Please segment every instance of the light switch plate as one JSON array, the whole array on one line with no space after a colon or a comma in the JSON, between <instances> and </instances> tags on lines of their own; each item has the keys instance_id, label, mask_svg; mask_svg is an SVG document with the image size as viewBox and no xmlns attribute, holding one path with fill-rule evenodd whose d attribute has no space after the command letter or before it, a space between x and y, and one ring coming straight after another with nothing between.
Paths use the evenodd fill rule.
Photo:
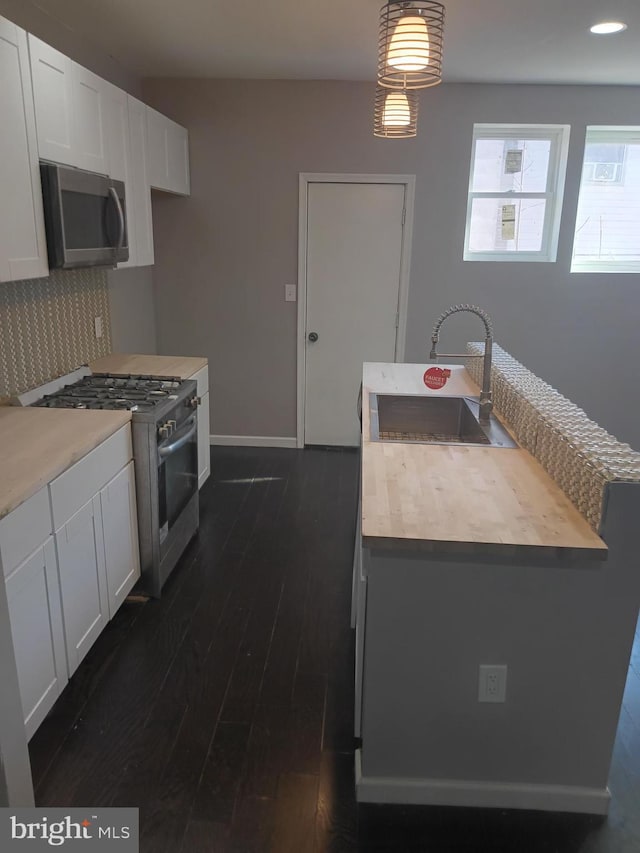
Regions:
<instances>
[{"instance_id":1,"label":"light switch plate","mask_svg":"<svg viewBox=\"0 0 640 853\"><path fill-rule=\"evenodd\" d=\"M296 284L285 284L285 301L290 302L296 302L297 297L296 288Z\"/></svg>"},{"instance_id":2,"label":"light switch plate","mask_svg":"<svg viewBox=\"0 0 640 853\"><path fill-rule=\"evenodd\" d=\"M102 316L95 316L94 321L95 336L98 340L103 337L103 321Z\"/></svg>"}]
</instances>

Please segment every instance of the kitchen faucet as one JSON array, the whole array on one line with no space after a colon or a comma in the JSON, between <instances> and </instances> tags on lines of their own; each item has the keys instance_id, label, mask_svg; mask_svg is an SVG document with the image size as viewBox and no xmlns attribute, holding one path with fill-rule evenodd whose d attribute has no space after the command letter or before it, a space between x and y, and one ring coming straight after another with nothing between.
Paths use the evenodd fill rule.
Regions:
<instances>
[{"instance_id":1,"label":"kitchen faucet","mask_svg":"<svg viewBox=\"0 0 640 853\"><path fill-rule=\"evenodd\" d=\"M483 371L482 388L479 403L479 420L484 423L488 422L492 411L491 372L493 333L492 322L488 314L478 307L466 304L450 306L437 320L432 333L431 341L432 345L429 358L437 362L439 357L454 358L473 358L484 357ZM475 314L481 318L485 327L485 342L484 355L482 356L465 353L454 354L452 353L438 354L436 349L439 339L439 332L444 320L453 314L460 312L469 312Z\"/></svg>"}]
</instances>

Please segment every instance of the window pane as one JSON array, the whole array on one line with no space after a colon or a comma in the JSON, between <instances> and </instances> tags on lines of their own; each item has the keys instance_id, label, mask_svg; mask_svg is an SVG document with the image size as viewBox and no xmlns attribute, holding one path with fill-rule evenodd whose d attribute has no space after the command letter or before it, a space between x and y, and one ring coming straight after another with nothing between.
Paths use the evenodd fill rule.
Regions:
<instances>
[{"instance_id":1,"label":"window pane","mask_svg":"<svg viewBox=\"0 0 640 853\"><path fill-rule=\"evenodd\" d=\"M539 252L542 248L546 201L542 199L515 199L503 196L503 198L473 199L472 204L469 234L469 250L473 252Z\"/></svg>"},{"instance_id":2,"label":"window pane","mask_svg":"<svg viewBox=\"0 0 640 853\"><path fill-rule=\"evenodd\" d=\"M588 181L612 183L621 183L623 176L623 168L626 145L614 143L586 143L583 167L583 181Z\"/></svg>"},{"instance_id":3,"label":"window pane","mask_svg":"<svg viewBox=\"0 0 640 853\"><path fill-rule=\"evenodd\" d=\"M605 174L589 171L590 144L586 146L584 167L577 214L573 257L575 262L609 262L613 265L630 261L640 261L640 143L623 145L593 146L601 150L609 147L610 152L602 152L606 156L620 148L624 148L623 154L618 161L617 171Z\"/></svg>"},{"instance_id":4,"label":"window pane","mask_svg":"<svg viewBox=\"0 0 640 853\"><path fill-rule=\"evenodd\" d=\"M472 192L546 192L551 145L551 140L478 139L476 143L473 170Z\"/></svg>"}]
</instances>

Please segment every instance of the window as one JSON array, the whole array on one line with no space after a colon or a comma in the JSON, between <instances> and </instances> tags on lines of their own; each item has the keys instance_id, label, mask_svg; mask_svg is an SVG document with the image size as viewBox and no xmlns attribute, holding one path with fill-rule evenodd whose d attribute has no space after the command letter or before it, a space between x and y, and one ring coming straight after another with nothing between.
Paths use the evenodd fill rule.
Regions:
<instances>
[{"instance_id":1,"label":"window","mask_svg":"<svg viewBox=\"0 0 640 853\"><path fill-rule=\"evenodd\" d=\"M584 160L576 222L571 272L640 272L640 127L587 127Z\"/></svg>"},{"instance_id":2,"label":"window","mask_svg":"<svg viewBox=\"0 0 640 853\"><path fill-rule=\"evenodd\" d=\"M481 125L474 126L464 253L464 260L485 261L555 261L569 138L569 126L515 125Z\"/></svg>"}]
</instances>

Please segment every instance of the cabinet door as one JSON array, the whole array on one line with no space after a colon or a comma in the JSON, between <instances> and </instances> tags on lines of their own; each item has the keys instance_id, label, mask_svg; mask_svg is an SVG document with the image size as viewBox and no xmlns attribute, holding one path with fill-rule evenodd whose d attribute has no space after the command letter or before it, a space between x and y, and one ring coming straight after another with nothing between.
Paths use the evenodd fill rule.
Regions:
<instances>
[{"instance_id":1,"label":"cabinet door","mask_svg":"<svg viewBox=\"0 0 640 853\"><path fill-rule=\"evenodd\" d=\"M100 499L98 494L83 506L55 535L57 551L69 675L72 675L108 621L108 606L105 573L105 562Z\"/></svg>"},{"instance_id":2,"label":"cabinet door","mask_svg":"<svg viewBox=\"0 0 640 853\"><path fill-rule=\"evenodd\" d=\"M0 281L36 278L48 275L47 257L33 100L26 33L7 20L0 18L0 115L2 119L2 131L0 135L0 195L5 201L0 207Z\"/></svg>"},{"instance_id":3,"label":"cabinet door","mask_svg":"<svg viewBox=\"0 0 640 853\"><path fill-rule=\"evenodd\" d=\"M171 191L183 195L190 195L188 132L184 127L172 121L168 120L166 132L168 179L168 187Z\"/></svg>"},{"instance_id":4,"label":"cabinet door","mask_svg":"<svg viewBox=\"0 0 640 853\"><path fill-rule=\"evenodd\" d=\"M73 62L63 54L29 34L28 39L33 85L39 158L69 165L78 165L75 161L73 103Z\"/></svg>"},{"instance_id":5,"label":"cabinet door","mask_svg":"<svg viewBox=\"0 0 640 853\"><path fill-rule=\"evenodd\" d=\"M168 179L167 146L166 135L166 119L161 113L147 106L146 111L147 139L147 161L149 182L151 187L162 189L167 189Z\"/></svg>"},{"instance_id":6,"label":"cabinet door","mask_svg":"<svg viewBox=\"0 0 640 853\"><path fill-rule=\"evenodd\" d=\"M108 156L107 171L111 178L125 182L128 196L130 174L129 163L130 157L127 94L117 87L101 80L103 88L106 144Z\"/></svg>"},{"instance_id":7,"label":"cabinet door","mask_svg":"<svg viewBox=\"0 0 640 853\"><path fill-rule=\"evenodd\" d=\"M210 424L209 391L201 397L201 401L198 410L198 487L201 488L210 475L210 442L209 438Z\"/></svg>"},{"instance_id":8,"label":"cabinet door","mask_svg":"<svg viewBox=\"0 0 640 853\"><path fill-rule=\"evenodd\" d=\"M147 148L146 105L131 96L127 96L130 146L130 171L131 179L127 186L127 209L130 226L130 247L135 247L129 261L125 266L142 266L154 264L154 254L150 187L147 172Z\"/></svg>"},{"instance_id":9,"label":"cabinet door","mask_svg":"<svg viewBox=\"0 0 640 853\"><path fill-rule=\"evenodd\" d=\"M148 174L151 187L183 195L189 195L190 187L188 141L188 134L187 130L152 108L147 107L147 130Z\"/></svg>"},{"instance_id":10,"label":"cabinet door","mask_svg":"<svg viewBox=\"0 0 640 853\"><path fill-rule=\"evenodd\" d=\"M134 470L132 461L108 484L101 491L100 496L102 512L107 588L110 618L112 618L140 576Z\"/></svg>"},{"instance_id":11,"label":"cabinet door","mask_svg":"<svg viewBox=\"0 0 640 853\"><path fill-rule=\"evenodd\" d=\"M126 191L125 202L127 229L129 248L129 260L118 264L118 268L137 266L137 234L133 180L128 108L128 96L124 91L110 84L105 84L105 123L108 158L108 173L110 177L124 182Z\"/></svg>"},{"instance_id":12,"label":"cabinet door","mask_svg":"<svg viewBox=\"0 0 640 853\"><path fill-rule=\"evenodd\" d=\"M53 538L49 537L46 543L29 557L7 578L6 585L13 642L27 738L32 736L62 691L68 680L59 587Z\"/></svg>"},{"instance_id":13,"label":"cabinet door","mask_svg":"<svg viewBox=\"0 0 640 853\"><path fill-rule=\"evenodd\" d=\"M107 175L106 108L108 83L75 62L72 64L74 132L72 147L74 154L74 165L79 168Z\"/></svg>"},{"instance_id":14,"label":"cabinet door","mask_svg":"<svg viewBox=\"0 0 640 853\"><path fill-rule=\"evenodd\" d=\"M361 728L363 697L363 687L366 619L367 581L364 571L362 548L360 548L357 557L356 602L356 614L355 665L355 694L354 717L354 737L361 737Z\"/></svg>"}]
</instances>

